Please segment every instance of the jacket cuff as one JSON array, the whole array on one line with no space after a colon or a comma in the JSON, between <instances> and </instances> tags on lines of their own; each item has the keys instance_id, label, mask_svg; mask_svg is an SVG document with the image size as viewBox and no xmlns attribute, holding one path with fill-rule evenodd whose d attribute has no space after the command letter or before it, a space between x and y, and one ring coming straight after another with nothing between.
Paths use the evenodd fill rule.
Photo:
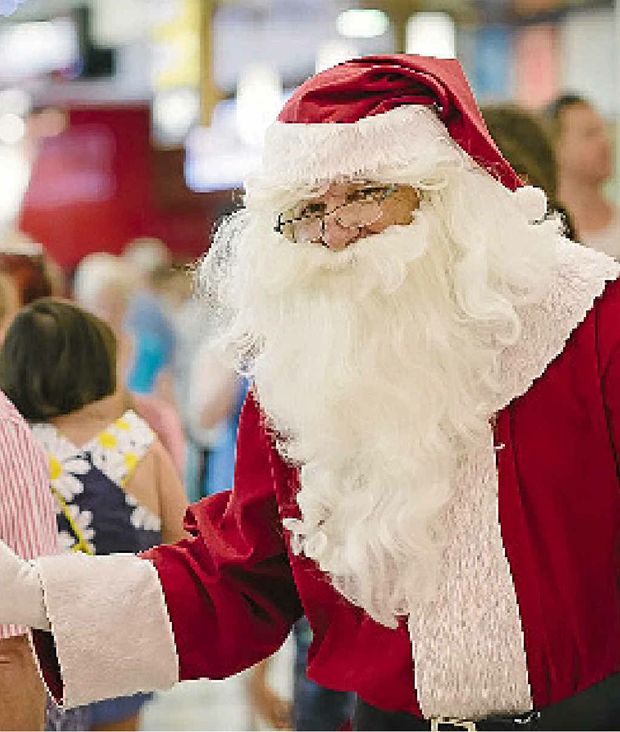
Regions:
<instances>
[{"instance_id":1,"label":"jacket cuff","mask_svg":"<svg viewBox=\"0 0 620 732\"><path fill-rule=\"evenodd\" d=\"M141 691L164 690L170 688L178 679L179 672L176 645L158 573L152 563L129 553L95 557L79 554L67 554L62 556L42 557L34 561L43 588L46 610L51 626L52 634L34 631L33 642L43 679L50 693L58 704L70 708L107 698L130 695Z\"/></svg>"}]
</instances>

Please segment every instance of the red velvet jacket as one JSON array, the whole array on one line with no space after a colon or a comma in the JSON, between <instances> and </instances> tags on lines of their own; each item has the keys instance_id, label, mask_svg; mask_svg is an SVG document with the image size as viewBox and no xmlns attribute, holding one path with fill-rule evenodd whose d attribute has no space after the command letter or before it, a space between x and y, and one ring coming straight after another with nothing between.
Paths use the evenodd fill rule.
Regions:
<instances>
[{"instance_id":1,"label":"red velvet jacket","mask_svg":"<svg viewBox=\"0 0 620 732\"><path fill-rule=\"evenodd\" d=\"M496 441L505 445L498 458L500 515L502 534L519 604L533 701L538 708L572 695L620 670L620 497L618 468L620 431L620 284L613 282L572 334L564 349L526 393L510 402L497 416ZM302 611L307 614L315 635L309 661L308 676L329 688L355 691L368 702L385 709L420 713L415 693L411 644L404 619L397 631L381 626L340 596L312 561L291 554L281 519L299 515L295 497L298 486L296 471L282 462L264 425L259 407L251 394L241 416L234 490L206 499L189 509L186 528L196 537L176 545L156 548L144 555L153 561L161 579L180 660L180 678L222 677L246 668L277 649Z\"/></svg>"}]
</instances>

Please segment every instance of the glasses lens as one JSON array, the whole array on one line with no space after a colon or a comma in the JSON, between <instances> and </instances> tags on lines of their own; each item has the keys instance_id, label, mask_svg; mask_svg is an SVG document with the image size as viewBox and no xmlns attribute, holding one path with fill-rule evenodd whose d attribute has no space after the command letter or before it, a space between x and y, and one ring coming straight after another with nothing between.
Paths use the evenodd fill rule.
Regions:
<instances>
[{"instance_id":1,"label":"glasses lens","mask_svg":"<svg viewBox=\"0 0 620 732\"><path fill-rule=\"evenodd\" d=\"M279 231L285 238L292 242L295 242L295 232L293 223L290 221L284 221Z\"/></svg>"},{"instance_id":2,"label":"glasses lens","mask_svg":"<svg viewBox=\"0 0 620 732\"><path fill-rule=\"evenodd\" d=\"M340 224L345 228L357 226L366 226L378 220L381 216L381 208L379 203L370 199L368 202L356 202L347 204L335 212L335 216Z\"/></svg>"},{"instance_id":3,"label":"glasses lens","mask_svg":"<svg viewBox=\"0 0 620 732\"><path fill-rule=\"evenodd\" d=\"M323 232L322 217L314 216L309 216L297 221L293 222L292 226L294 231L294 241L300 243L307 243L320 240Z\"/></svg>"},{"instance_id":4,"label":"glasses lens","mask_svg":"<svg viewBox=\"0 0 620 732\"><path fill-rule=\"evenodd\" d=\"M382 203L399 190L398 186L359 182L351 191L350 184L343 184L341 192L334 183L329 186L331 199L340 197L342 202L330 210L326 210L329 204L319 198L302 201L297 206L282 213L278 219L278 231L290 241L302 243L319 242L323 237L325 226L330 220L336 222L343 228L351 228L368 226L378 221L383 214Z\"/></svg>"},{"instance_id":5,"label":"glasses lens","mask_svg":"<svg viewBox=\"0 0 620 732\"><path fill-rule=\"evenodd\" d=\"M322 231L322 220L316 216L304 218L298 221L292 221L288 223L284 232L283 232L287 239L294 242L301 243L314 241L318 241L321 237Z\"/></svg>"}]
</instances>

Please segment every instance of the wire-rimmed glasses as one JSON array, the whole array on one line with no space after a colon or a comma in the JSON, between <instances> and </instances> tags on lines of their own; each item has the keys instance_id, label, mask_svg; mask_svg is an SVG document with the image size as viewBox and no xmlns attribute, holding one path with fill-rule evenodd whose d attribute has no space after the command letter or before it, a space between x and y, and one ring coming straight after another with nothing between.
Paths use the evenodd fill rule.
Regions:
<instances>
[{"instance_id":1,"label":"wire-rimmed glasses","mask_svg":"<svg viewBox=\"0 0 620 732\"><path fill-rule=\"evenodd\" d=\"M323 243L325 234L325 222L328 217L334 217L343 228L370 226L382 216L381 203L398 191L400 186L394 184L360 183L346 192L344 202L330 209L323 200L304 200L295 207L282 212L278 215L274 230L294 243Z\"/></svg>"}]
</instances>

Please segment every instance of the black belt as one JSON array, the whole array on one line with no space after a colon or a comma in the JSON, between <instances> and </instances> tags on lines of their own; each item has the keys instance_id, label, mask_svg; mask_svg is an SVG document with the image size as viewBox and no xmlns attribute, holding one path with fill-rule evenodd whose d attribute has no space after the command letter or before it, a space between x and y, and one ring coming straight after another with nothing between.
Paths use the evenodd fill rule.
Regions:
<instances>
[{"instance_id":1,"label":"black belt","mask_svg":"<svg viewBox=\"0 0 620 732\"><path fill-rule=\"evenodd\" d=\"M465 720L444 718L424 719L411 714L398 712L387 712L374 707L359 699L355 712L353 728L360 731L383 730L502 730L620 730L620 674L614 674L603 681L574 696L539 710L531 711L521 715L493 716L478 720Z\"/></svg>"}]
</instances>

